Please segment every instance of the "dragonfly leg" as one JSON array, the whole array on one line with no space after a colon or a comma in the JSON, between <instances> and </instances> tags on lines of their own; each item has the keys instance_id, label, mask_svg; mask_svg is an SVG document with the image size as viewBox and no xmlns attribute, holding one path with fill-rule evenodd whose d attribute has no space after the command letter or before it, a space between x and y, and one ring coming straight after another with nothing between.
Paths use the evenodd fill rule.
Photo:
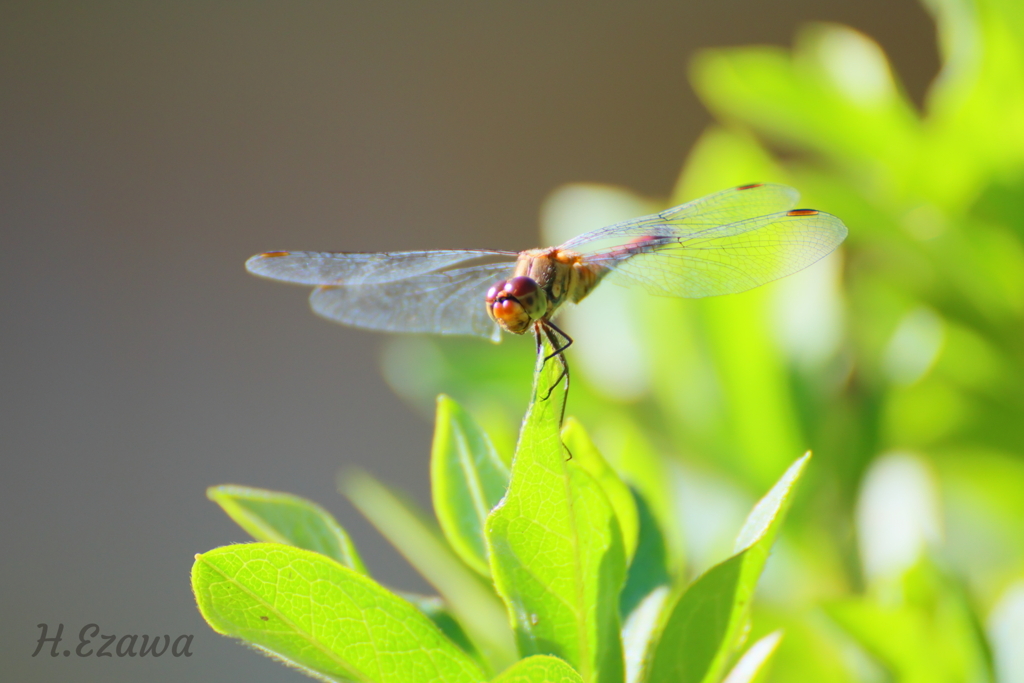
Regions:
<instances>
[{"instance_id":1,"label":"dragonfly leg","mask_svg":"<svg viewBox=\"0 0 1024 683\"><path fill-rule=\"evenodd\" d=\"M563 352L569 348L575 342L571 337L553 323L545 320L542 324L548 340L554 350L552 353L545 357L545 362L555 356L561 356L563 364L567 369L567 364L564 360ZM556 342L552 332L553 331L566 341L560 348Z\"/></svg>"},{"instance_id":2,"label":"dragonfly leg","mask_svg":"<svg viewBox=\"0 0 1024 683\"><path fill-rule=\"evenodd\" d=\"M542 400L548 400L550 397L554 389L561 382L563 378L566 380L566 391L568 391L570 380L569 366L564 356L559 355L558 357L561 365L562 365L562 370L559 376L549 389ZM564 403L563 405L563 418L564 416Z\"/></svg>"},{"instance_id":3,"label":"dragonfly leg","mask_svg":"<svg viewBox=\"0 0 1024 683\"><path fill-rule=\"evenodd\" d=\"M556 381L549 389L545 400L550 397L553 390L564 377L566 384L566 397L570 385L571 379L568 362L563 353L573 342L572 338L552 323L548 322L543 330L552 348L557 350L548 356L545 361L557 356L562 366L562 372ZM559 422L560 427L564 422L566 406L567 401L563 400ZM572 460L573 456L567 445L561 443L568 456L566 460ZM566 341L560 348L556 341L556 334Z\"/></svg>"},{"instance_id":4,"label":"dragonfly leg","mask_svg":"<svg viewBox=\"0 0 1024 683\"><path fill-rule=\"evenodd\" d=\"M549 388L542 400L548 400L553 391L564 378L566 382L566 394L570 386L571 378L567 360L562 352L572 343L572 339L561 330L550 323L538 323L535 329L539 345L542 346L541 339L541 333L555 351L543 359L545 363L556 356L562 367L562 371L556 380ZM559 425L564 424L566 401L563 399L559 421ZM563 444L568 454L567 461L572 459L572 452ZM568 341L560 346L558 336Z\"/></svg>"},{"instance_id":5,"label":"dragonfly leg","mask_svg":"<svg viewBox=\"0 0 1024 683\"><path fill-rule=\"evenodd\" d=\"M545 363L553 358L557 358L562 367L562 372L546 393L543 400L548 400L553 390L564 378L567 382L566 391L568 391L570 376L568 363L563 353L571 344L573 340L561 330L549 322L540 322L537 331L538 342L540 345L540 335L543 334L548 343L554 351L545 357L543 362ZM568 341L560 346L558 336ZM564 403L563 405L563 418L564 416Z\"/></svg>"}]
</instances>

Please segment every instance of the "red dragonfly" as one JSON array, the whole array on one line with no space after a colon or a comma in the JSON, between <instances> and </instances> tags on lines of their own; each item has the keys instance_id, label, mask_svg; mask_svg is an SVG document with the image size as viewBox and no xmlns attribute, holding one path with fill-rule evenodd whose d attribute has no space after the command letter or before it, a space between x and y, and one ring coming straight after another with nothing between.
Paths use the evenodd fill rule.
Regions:
<instances>
[{"instance_id":1,"label":"red dragonfly","mask_svg":"<svg viewBox=\"0 0 1024 683\"><path fill-rule=\"evenodd\" d=\"M837 217L812 209L794 209L799 196L797 190L779 184L752 184L722 191L658 213L590 231L555 247L523 251L455 250L366 253L303 252L272 251L251 257L245 265L251 274L316 287L309 298L314 312L339 323L371 330L477 336L500 342L501 329L518 335L533 329L540 350L544 337L554 350L546 359L561 354L573 341L550 320L565 303L579 303L603 280L643 289L654 295L693 298L742 292L799 271L830 253L845 239L848 230Z\"/></svg>"}]
</instances>

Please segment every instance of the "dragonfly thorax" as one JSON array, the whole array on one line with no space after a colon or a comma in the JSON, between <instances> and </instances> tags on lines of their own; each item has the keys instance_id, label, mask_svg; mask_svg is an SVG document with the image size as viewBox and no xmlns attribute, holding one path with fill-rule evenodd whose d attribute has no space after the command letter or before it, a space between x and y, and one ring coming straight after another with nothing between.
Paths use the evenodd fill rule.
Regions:
<instances>
[{"instance_id":1,"label":"dragonfly thorax","mask_svg":"<svg viewBox=\"0 0 1024 683\"><path fill-rule=\"evenodd\" d=\"M548 320L566 301L577 303L593 289L604 272L600 266L585 263L580 255L574 252L558 248L526 250L520 254L512 277L491 287L487 294L486 303L488 314L502 329L515 334L524 334L534 322Z\"/></svg>"}]
</instances>

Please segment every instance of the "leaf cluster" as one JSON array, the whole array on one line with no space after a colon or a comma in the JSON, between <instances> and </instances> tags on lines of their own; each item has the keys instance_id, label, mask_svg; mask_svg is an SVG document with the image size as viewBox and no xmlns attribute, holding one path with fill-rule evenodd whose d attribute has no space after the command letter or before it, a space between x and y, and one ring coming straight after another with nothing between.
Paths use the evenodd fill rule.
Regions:
<instances>
[{"instance_id":1,"label":"leaf cluster","mask_svg":"<svg viewBox=\"0 0 1024 683\"><path fill-rule=\"evenodd\" d=\"M259 542L222 547L197 556L191 579L200 611L211 626L321 680L372 682L585 682L754 681L779 642L778 632L760 640L740 656L747 636L752 597L796 484L810 456L798 459L750 513L730 555L691 583L669 565L663 522L639 485L631 485L610 467L577 420L561 425L565 385L546 391L558 378L558 363L538 363L534 392L510 468L483 430L455 401L443 396L438 400L431 469L436 522L368 474L356 474L345 479L343 490L439 593L428 597L397 592L373 581L347 533L325 509L293 495L236 486L211 487L208 495Z\"/></svg>"}]
</instances>

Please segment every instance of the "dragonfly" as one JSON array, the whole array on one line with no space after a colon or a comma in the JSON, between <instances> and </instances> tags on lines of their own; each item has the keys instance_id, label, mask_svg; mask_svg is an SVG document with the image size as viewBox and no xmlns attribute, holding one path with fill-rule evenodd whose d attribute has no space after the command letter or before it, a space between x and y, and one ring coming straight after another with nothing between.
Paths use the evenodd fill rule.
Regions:
<instances>
[{"instance_id":1,"label":"dragonfly","mask_svg":"<svg viewBox=\"0 0 1024 683\"><path fill-rule=\"evenodd\" d=\"M503 331L520 335L533 330L539 354L545 341L553 351L544 360L557 356L569 373L563 353L574 341L551 320L567 304L578 304L604 280L662 296L693 298L739 293L800 271L835 250L848 233L841 219L819 210L795 208L800 195L793 187L760 182L728 189L660 212L590 231L557 246L523 251L449 250L368 253L273 251L254 256L245 263L248 271L258 276L315 287L310 297L311 308L319 315L345 325L379 331L476 336L499 342Z\"/></svg>"}]
</instances>

